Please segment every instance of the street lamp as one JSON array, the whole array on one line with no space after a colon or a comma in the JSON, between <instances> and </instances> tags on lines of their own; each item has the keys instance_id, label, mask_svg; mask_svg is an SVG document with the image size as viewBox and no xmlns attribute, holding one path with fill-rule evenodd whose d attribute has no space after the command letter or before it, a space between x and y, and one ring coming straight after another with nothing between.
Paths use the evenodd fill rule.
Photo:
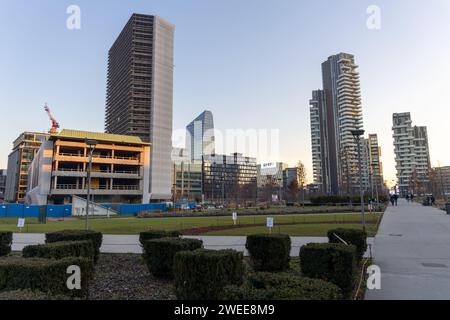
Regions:
<instances>
[{"instance_id":1,"label":"street lamp","mask_svg":"<svg viewBox=\"0 0 450 320\"><path fill-rule=\"evenodd\" d=\"M96 140L87 139L85 142L88 146L89 150L88 154L89 162L87 172L87 191L86 208L85 227L87 231L89 228L88 223L88 219L90 204L90 200L91 182L92 162L93 152L95 148L98 143Z\"/></svg>"},{"instance_id":2,"label":"street lamp","mask_svg":"<svg viewBox=\"0 0 450 320\"><path fill-rule=\"evenodd\" d=\"M365 221L365 213L364 194L362 178L362 169L361 148L361 136L363 136L365 132L365 131L361 129L356 129L358 130L351 130L351 134L352 134L357 143L358 153L359 178L360 186L361 209L362 221L363 228L364 232L366 230Z\"/></svg>"}]
</instances>

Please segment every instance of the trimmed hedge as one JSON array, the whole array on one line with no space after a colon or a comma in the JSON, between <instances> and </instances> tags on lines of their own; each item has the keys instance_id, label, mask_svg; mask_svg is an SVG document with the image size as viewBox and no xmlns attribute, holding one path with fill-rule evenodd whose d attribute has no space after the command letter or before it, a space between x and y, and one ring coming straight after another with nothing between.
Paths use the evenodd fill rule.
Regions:
<instances>
[{"instance_id":1,"label":"trimmed hedge","mask_svg":"<svg viewBox=\"0 0 450 320\"><path fill-rule=\"evenodd\" d=\"M349 244L356 246L356 253L358 260L361 260L367 250L367 233L362 230L356 229L351 229L337 228L339 229L328 230L328 238L330 243L343 243L334 235L336 235L345 241Z\"/></svg>"},{"instance_id":2,"label":"trimmed hedge","mask_svg":"<svg viewBox=\"0 0 450 320\"><path fill-rule=\"evenodd\" d=\"M94 268L92 260L87 258L71 257L58 260L51 259L35 258L26 259L14 257L0 259L0 291L6 291L26 289L33 291L40 291L51 296L58 295L66 295L72 297L81 297L86 298L89 294L89 282L93 276ZM73 265L79 266L81 270L81 290L69 290L66 283L70 275L67 272L67 268Z\"/></svg>"},{"instance_id":3,"label":"trimmed hedge","mask_svg":"<svg viewBox=\"0 0 450 320\"><path fill-rule=\"evenodd\" d=\"M27 246L23 249L22 254L24 258L34 258L32 257L40 258L61 259L67 257L84 257L89 258L95 260L95 250L92 241L85 240L87 241L66 241L50 243L43 245L33 245Z\"/></svg>"},{"instance_id":4,"label":"trimmed hedge","mask_svg":"<svg viewBox=\"0 0 450 320\"><path fill-rule=\"evenodd\" d=\"M243 254L234 250L218 250L220 251L200 249L199 250L178 252L175 256L174 262L175 292L178 299L183 300L219 300L223 298L224 294L224 287L231 285L241 285L243 280L244 274Z\"/></svg>"},{"instance_id":5,"label":"trimmed hedge","mask_svg":"<svg viewBox=\"0 0 450 320\"><path fill-rule=\"evenodd\" d=\"M317 279L313 279L302 277L288 273L264 273L256 273L249 276L246 284L240 287L234 286L229 286L225 288L224 298L228 300L333 300L342 299L342 294L340 289L335 285L325 281Z\"/></svg>"},{"instance_id":6,"label":"trimmed hedge","mask_svg":"<svg viewBox=\"0 0 450 320\"><path fill-rule=\"evenodd\" d=\"M13 238L13 234L12 232L0 231L0 256L4 256L8 255L11 251L12 240Z\"/></svg>"},{"instance_id":7,"label":"trimmed hedge","mask_svg":"<svg viewBox=\"0 0 450 320\"><path fill-rule=\"evenodd\" d=\"M307 277L321 279L335 284L342 289L345 297L353 290L356 262L355 246L351 245L328 243L311 243L300 248L300 266L302 274Z\"/></svg>"},{"instance_id":8,"label":"trimmed hedge","mask_svg":"<svg viewBox=\"0 0 450 320\"><path fill-rule=\"evenodd\" d=\"M291 244L291 240L289 235L275 234L271 235L265 234L258 234L256 235L248 235L246 243L246 248L249 252L253 269L256 271L268 271L270 272L283 271L289 268Z\"/></svg>"},{"instance_id":9,"label":"trimmed hedge","mask_svg":"<svg viewBox=\"0 0 450 320\"><path fill-rule=\"evenodd\" d=\"M103 233L89 230L64 230L56 232L46 233L46 243L50 243L68 241L82 241L89 240L93 242L95 252L94 259L96 262L100 254L100 249L102 242L102 234Z\"/></svg>"},{"instance_id":10,"label":"trimmed hedge","mask_svg":"<svg viewBox=\"0 0 450 320\"><path fill-rule=\"evenodd\" d=\"M144 241L143 248L143 257L147 265L150 272L156 277L173 278L173 273L174 257L177 252L184 251L190 251L202 248L204 243L200 240L194 239L170 238L163 238L161 239L156 239Z\"/></svg>"},{"instance_id":11,"label":"trimmed hedge","mask_svg":"<svg viewBox=\"0 0 450 320\"><path fill-rule=\"evenodd\" d=\"M180 236L180 234L178 231L174 231L154 230L149 230L140 233L139 238L141 245L145 245L144 244L145 241L150 240L162 238L176 238Z\"/></svg>"}]
</instances>

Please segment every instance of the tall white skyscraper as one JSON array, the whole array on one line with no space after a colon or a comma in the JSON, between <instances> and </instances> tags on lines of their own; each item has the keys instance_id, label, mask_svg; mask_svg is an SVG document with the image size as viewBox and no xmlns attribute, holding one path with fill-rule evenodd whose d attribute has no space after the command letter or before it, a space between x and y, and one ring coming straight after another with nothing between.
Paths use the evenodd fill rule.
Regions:
<instances>
[{"instance_id":1,"label":"tall white skyscraper","mask_svg":"<svg viewBox=\"0 0 450 320\"><path fill-rule=\"evenodd\" d=\"M151 143L151 154L150 165L151 173L149 191L152 201L157 201L171 199L172 175L171 159L172 145L173 80L174 64L174 36L175 26L157 16L133 14L109 52L105 129L107 133L134 135L139 137L145 142Z\"/></svg>"},{"instance_id":2,"label":"tall white skyscraper","mask_svg":"<svg viewBox=\"0 0 450 320\"><path fill-rule=\"evenodd\" d=\"M191 161L202 160L203 155L210 155L215 153L214 121L212 112L206 110L190 123L186 128L186 148L187 152L190 157Z\"/></svg>"}]
</instances>

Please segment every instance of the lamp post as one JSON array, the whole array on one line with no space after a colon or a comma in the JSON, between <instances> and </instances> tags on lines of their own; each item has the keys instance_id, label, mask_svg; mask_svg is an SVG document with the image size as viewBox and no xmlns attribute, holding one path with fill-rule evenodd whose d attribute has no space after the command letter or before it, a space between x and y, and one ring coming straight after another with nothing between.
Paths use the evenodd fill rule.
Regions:
<instances>
[{"instance_id":1,"label":"lamp post","mask_svg":"<svg viewBox=\"0 0 450 320\"><path fill-rule=\"evenodd\" d=\"M85 226L86 230L89 230L88 219L90 204L91 179L92 166L92 162L93 152L98 142L94 140L89 139L84 142L88 145L89 150L88 151L88 156L89 162L87 172L87 192L86 205L86 209Z\"/></svg>"},{"instance_id":2,"label":"lamp post","mask_svg":"<svg viewBox=\"0 0 450 320\"><path fill-rule=\"evenodd\" d=\"M365 221L365 211L364 198L364 194L362 178L362 169L361 148L361 136L363 136L365 132L365 131L361 129L356 129L358 130L351 130L351 134L352 134L357 143L358 153L358 158L359 176L360 188L361 208L362 222L364 232L366 230Z\"/></svg>"}]
</instances>

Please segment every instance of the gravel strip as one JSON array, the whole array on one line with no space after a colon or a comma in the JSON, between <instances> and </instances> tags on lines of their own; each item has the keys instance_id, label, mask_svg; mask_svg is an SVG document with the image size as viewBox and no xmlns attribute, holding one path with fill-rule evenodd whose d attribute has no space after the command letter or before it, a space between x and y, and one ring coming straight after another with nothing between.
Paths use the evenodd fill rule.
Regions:
<instances>
[{"instance_id":1,"label":"gravel strip","mask_svg":"<svg viewBox=\"0 0 450 320\"><path fill-rule=\"evenodd\" d=\"M95 278L91 284L90 291L90 300L171 300L176 299L174 294L173 283L169 280L162 280L154 278L149 272L140 254L101 254L100 258L96 266Z\"/></svg>"}]
</instances>

